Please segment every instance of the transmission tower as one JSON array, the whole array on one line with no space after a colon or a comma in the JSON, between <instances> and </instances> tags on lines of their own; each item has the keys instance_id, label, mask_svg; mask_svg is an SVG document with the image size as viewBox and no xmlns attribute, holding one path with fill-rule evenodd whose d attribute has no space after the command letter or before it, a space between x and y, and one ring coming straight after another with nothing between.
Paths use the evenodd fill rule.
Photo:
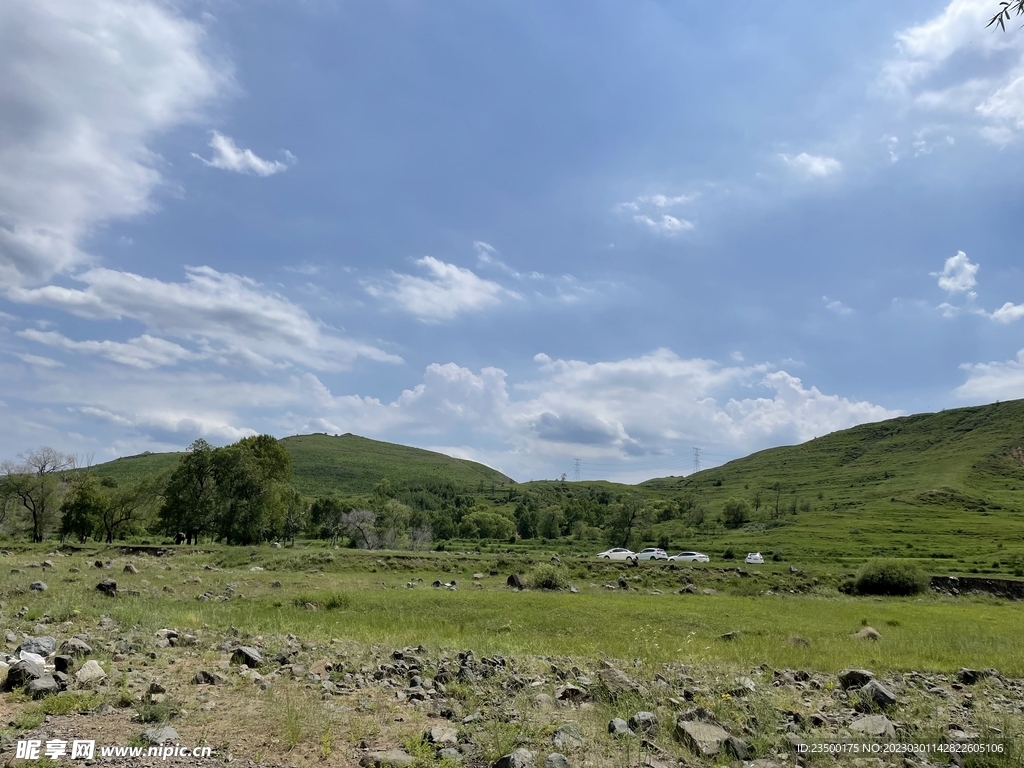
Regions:
<instances>
[{"instance_id":1,"label":"transmission tower","mask_svg":"<svg viewBox=\"0 0 1024 768\"><path fill-rule=\"evenodd\" d=\"M581 459L577 458L574 458L573 475L573 481L581 481Z\"/></svg>"},{"instance_id":2,"label":"transmission tower","mask_svg":"<svg viewBox=\"0 0 1024 768\"><path fill-rule=\"evenodd\" d=\"M693 473L699 472L701 468L700 463L700 455L701 449L698 447L693 447Z\"/></svg>"}]
</instances>

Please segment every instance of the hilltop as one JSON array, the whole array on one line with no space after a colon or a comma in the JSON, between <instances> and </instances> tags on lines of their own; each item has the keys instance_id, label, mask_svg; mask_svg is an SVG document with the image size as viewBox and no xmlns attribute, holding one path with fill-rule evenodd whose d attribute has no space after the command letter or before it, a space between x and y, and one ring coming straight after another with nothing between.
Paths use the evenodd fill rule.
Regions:
<instances>
[{"instance_id":1,"label":"hilltop","mask_svg":"<svg viewBox=\"0 0 1024 768\"><path fill-rule=\"evenodd\" d=\"M436 452L374 440L350 434L331 436L323 433L287 437L278 441L291 455L294 487L308 497L335 493L341 495L368 494L380 480L388 478L393 484L403 486L425 482L450 482L457 487L469 491L486 490L513 482L510 478L497 471L476 462L455 458ZM173 471L183 453L148 453L118 459L93 467L92 471L99 477L111 477L120 483L131 482L160 473Z\"/></svg>"}]
</instances>

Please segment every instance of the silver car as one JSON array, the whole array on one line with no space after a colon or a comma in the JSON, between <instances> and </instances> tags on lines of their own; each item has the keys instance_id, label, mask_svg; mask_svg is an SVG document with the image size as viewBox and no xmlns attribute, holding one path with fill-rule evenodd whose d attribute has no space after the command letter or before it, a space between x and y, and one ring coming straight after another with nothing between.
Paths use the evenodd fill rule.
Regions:
<instances>
[{"instance_id":1,"label":"silver car","mask_svg":"<svg viewBox=\"0 0 1024 768\"><path fill-rule=\"evenodd\" d=\"M626 548L613 548L597 554L597 557L605 560L634 561L638 560L637 554Z\"/></svg>"},{"instance_id":2,"label":"silver car","mask_svg":"<svg viewBox=\"0 0 1024 768\"><path fill-rule=\"evenodd\" d=\"M668 558L668 562L698 562L705 563L710 562L710 557L705 554L693 551L683 551Z\"/></svg>"},{"instance_id":3,"label":"silver car","mask_svg":"<svg viewBox=\"0 0 1024 768\"><path fill-rule=\"evenodd\" d=\"M646 548L637 553L638 560L668 560L668 555L663 549L650 547L652 548Z\"/></svg>"}]
</instances>

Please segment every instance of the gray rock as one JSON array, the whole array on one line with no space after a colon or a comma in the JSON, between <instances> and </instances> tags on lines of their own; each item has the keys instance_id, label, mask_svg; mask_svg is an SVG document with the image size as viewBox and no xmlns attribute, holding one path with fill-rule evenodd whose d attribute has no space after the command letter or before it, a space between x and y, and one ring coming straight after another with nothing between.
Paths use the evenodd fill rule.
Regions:
<instances>
[{"instance_id":1,"label":"gray rock","mask_svg":"<svg viewBox=\"0 0 1024 768\"><path fill-rule=\"evenodd\" d=\"M694 753L708 757L712 757L720 753L723 743L729 736L728 732L716 725L697 721L688 721L680 719L676 724L676 737Z\"/></svg>"},{"instance_id":2,"label":"gray rock","mask_svg":"<svg viewBox=\"0 0 1024 768\"><path fill-rule=\"evenodd\" d=\"M139 572L136 566L132 562L127 562L123 569L123 572L137 575Z\"/></svg>"},{"instance_id":3,"label":"gray rock","mask_svg":"<svg viewBox=\"0 0 1024 768\"><path fill-rule=\"evenodd\" d=\"M92 654L92 648L84 641L78 638L70 638L61 643L60 649L61 655L76 657L86 656Z\"/></svg>"},{"instance_id":4,"label":"gray rock","mask_svg":"<svg viewBox=\"0 0 1024 768\"><path fill-rule=\"evenodd\" d=\"M569 768L569 763L567 758L563 755L559 753L551 753L546 759L544 763L544 768Z\"/></svg>"},{"instance_id":5,"label":"gray rock","mask_svg":"<svg viewBox=\"0 0 1024 768\"><path fill-rule=\"evenodd\" d=\"M56 651L57 645L56 638L49 636L38 636L36 637L26 637L18 647L15 652L25 651L36 654L45 658Z\"/></svg>"},{"instance_id":6,"label":"gray rock","mask_svg":"<svg viewBox=\"0 0 1024 768\"><path fill-rule=\"evenodd\" d=\"M437 754L438 759L443 760L447 760L462 763L462 755L457 748L450 747L446 747L439 750Z\"/></svg>"},{"instance_id":7,"label":"gray rock","mask_svg":"<svg viewBox=\"0 0 1024 768\"><path fill-rule=\"evenodd\" d=\"M958 681L966 685L973 685L979 682L988 676L987 671L977 670L966 668L962 668L955 674Z\"/></svg>"},{"instance_id":8,"label":"gray rock","mask_svg":"<svg viewBox=\"0 0 1024 768\"><path fill-rule=\"evenodd\" d=\"M31 680L26 687L26 691L32 698L37 699L59 692L59 686L56 680L50 674L43 674L41 677Z\"/></svg>"},{"instance_id":9,"label":"gray rock","mask_svg":"<svg viewBox=\"0 0 1024 768\"><path fill-rule=\"evenodd\" d=\"M865 685L869 682L874 679L874 674L868 670L858 669L846 669L838 674L837 678L840 685L845 691L851 688L859 688Z\"/></svg>"},{"instance_id":10,"label":"gray rock","mask_svg":"<svg viewBox=\"0 0 1024 768\"><path fill-rule=\"evenodd\" d=\"M656 715L648 711L640 711L631 716L628 721L629 728L638 733L652 733L657 730L658 722Z\"/></svg>"},{"instance_id":11,"label":"gray rock","mask_svg":"<svg viewBox=\"0 0 1024 768\"><path fill-rule=\"evenodd\" d=\"M45 673L42 666L33 662L29 661L20 660L11 665L8 669L6 678L3 686L4 690L10 691L27 685L34 680L41 678Z\"/></svg>"},{"instance_id":12,"label":"gray rock","mask_svg":"<svg viewBox=\"0 0 1024 768\"><path fill-rule=\"evenodd\" d=\"M749 760L751 756L750 748L747 742L735 736L728 736L723 743L723 749L726 754L734 759L743 760Z\"/></svg>"},{"instance_id":13,"label":"gray rock","mask_svg":"<svg viewBox=\"0 0 1024 768\"><path fill-rule=\"evenodd\" d=\"M409 768L415 764L416 760L410 755L402 750L396 749L384 751L372 751L362 756L359 761L360 766L364 768Z\"/></svg>"},{"instance_id":14,"label":"gray rock","mask_svg":"<svg viewBox=\"0 0 1024 768\"><path fill-rule=\"evenodd\" d=\"M618 718L614 718L609 722L608 729L609 733L614 737L619 737L633 735L633 731L629 728L628 724L624 719Z\"/></svg>"},{"instance_id":15,"label":"gray rock","mask_svg":"<svg viewBox=\"0 0 1024 768\"><path fill-rule=\"evenodd\" d=\"M559 749L571 749L578 748L583 746L583 738L578 729L572 725L561 725L555 732L552 737L552 745Z\"/></svg>"},{"instance_id":16,"label":"gray rock","mask_svg":"<svg viewBox=\"0 0 1024 768\"><path fill-rule=\"evenodd\" d=\"M639 692L640 686L626 674L617 668L611 667L602 668L598 673L598 677L601 683L607 690L610 696L613 700L623 694Z\"/></svg>"},{"instance_id":17,"label":"gray rock","mask_svg":"<svg viewBox=\"0 0 1024 768\"><path fill-rule=\"evenodd\" d=\"M109 578L104 579L96 585L96 590L110 597L116 597L118 593L118 589L117 582Z\"/></svg>"},{"instance_id":18,"label":"gray rock","mask_svg":"<svg viewBox=\"0 0 1024 768\"><path fill-rule=\"evenodd\" d=\"M147 729L141 736L142 740L151 745L161 745L167 742L177 743L180 739L179 735L175 729L169 726Z\"/></svg>"},{"instance_id":19,"label":"gray rock","mask_svg":"<svg viewBox=\"0 0 1024 768\"><path fill-rule=\"evenodd\" d=\"M203 685L213 685L222 684L227 681L224 676L218 673L214 673L204 670L198 670L191 680L192 684Z\"/></svg>"},{"instance_id":20,"label":"gray rock","mask_svg":"<svg viewBox=\"0 0 1024 768\"><path fill-rule=\"evenodd\" d=\"M424 735L424 739L429 743L436 745L456 745L458 742L458 736L457 732L454 728L443 726L432 726Z\"/></svg>"},{"instance_id":21,"label":"gray rock","mask_svg":"<svg viewBox=\"0 0 1024 768\"><path fill-rule=\"evenodd\" d=\"M549 710L555 708L555 700L551 695L544 693L540 693L535 696L533 700L534 706L543 710Z\"/></svg>"},{"instance_id":22,"label":"gray rock","mask_svg":"<svg viewBox=\"0 0 1024 768\"><path fill-rule=\"evenodd\" d=\"M619 587L624 590L628 590L629 586L628 582L623 576L619 576L617 582Z\"/></svg>"},{"instance_id":23,"label":"gray rock","mask_svg":"<svg viewBox=\"0 0 1024 768\"><path fill-rule=\"evenodd\" d=\"M873 706L883 709L890 709L896 706L898 702L897 697L888 689L876 680L871 680L861 688L860 693L862 700L862 704L869 706Z\"/></svg>"},{"instance_id":24,"label":"gray rock","mask_svg":"<svg viewBox=\"0 0 1024 768\"><path fill-rule=\"evenodd\" d=\"M883 715L871 715L856 720L850 724L849 728L852 733L878 738L891 738L895 737L895 729L894 725L888 718Z\"/></svg>"},{"instance_id":25,"label":"gray rock","mask_svg":"<svg viewBox=\"0 0 1024 768\"><path fill-rule=\"evenodd\" d=\"M56 655L54 658L54 664L56 672L65 673L70 673L74 667L74 660L72 657L64 655Z\"/></svg>"},{"instance_id":26,"label":"gray rock","mask_svg":"<svg viewBox=\"0 0 1024 768\"><path fill-rule=\"evenodd\" d=\"M31 591L44 592L48 590L48 586L45 582L41 581L35 581L30 584L29 588Z\"/></svg>"},{"instance_id":27,"label":"gray rock","mask_svg":"<svg viewBox=\"0 0 1024 768\"><path fill-rule=\"evenodd\" d=\"M262 665L263 661L262 656L259 650L253 647L245 646L239 646L232 651L231 663L244 665L250 668L256 668Z\"/></svg>"},{"instance_id":28,"label":"gray rock","mask_svg":"<svg viewBox=\"0 0 1024 768\"><path fill-rule=\"evenodd\" d=\"M526 748L518 748L511 753L497 759L492 766L492 768L534 768L535 762L535 754Z\"/></svg>"},{"instance_id":29,"label":"gray rock","mask_svg":"<svg viewBox=\"0 0 1024 768\"><path fill-rule=\"evenodd\" d=\"M83 685L87 685L99 682L106 678L107 674L96 660L88 660L76 674L76 680Z\"/></svg>"},{"instance_id":30,"label":"gray rock","mask_svg":"<svg viewBox=\"0 0 1024 768\"><path fill-rule=\"evenodd\" d=\"M525 583L521 576L517 574L511 574L506 581L507 585L516 589L520 589L520 590L525 588Z\"/></svg>"},{"instance_id":31,"label":"gray rock","mask_svg":"<svg viewBox=\"0 0 1024 768\"><path fill-rule=\"evenodd\" d=\"M556 689L555 698L561 701L579 702L586 698L586 692L580 687L571 684L567 684Z\"/></svg>"}]
</instances>

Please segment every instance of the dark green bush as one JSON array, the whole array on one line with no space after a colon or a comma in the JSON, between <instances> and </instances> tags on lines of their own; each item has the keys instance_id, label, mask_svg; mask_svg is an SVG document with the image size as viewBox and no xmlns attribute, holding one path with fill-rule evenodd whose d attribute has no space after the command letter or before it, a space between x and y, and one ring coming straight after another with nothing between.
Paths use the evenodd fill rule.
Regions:
<instances>
[{"instance_id":1,"label":"dark green bush","mask_svg":"<svg viewBox=\"0 0 1024 768\"><path fill-rule=\"evenodd\" d=\"M553 565L545 564L538 566L529 573L526 578L527 586L534 589L551 590L560 590L567 589L569 585L563 571Z\"/></svg>"},{"instance_id":2,"label":"dark green bush","mask_svg":"<svg viewBox=\"0 0 1024 768\"><path fill-rule=\"evenodd\" d=\"M923 592L928 587L928 578L915 564L898 560L871 560L858 571L855 583L857 594L865 595L906 596Z\"/></svg>"}]
</instances>

